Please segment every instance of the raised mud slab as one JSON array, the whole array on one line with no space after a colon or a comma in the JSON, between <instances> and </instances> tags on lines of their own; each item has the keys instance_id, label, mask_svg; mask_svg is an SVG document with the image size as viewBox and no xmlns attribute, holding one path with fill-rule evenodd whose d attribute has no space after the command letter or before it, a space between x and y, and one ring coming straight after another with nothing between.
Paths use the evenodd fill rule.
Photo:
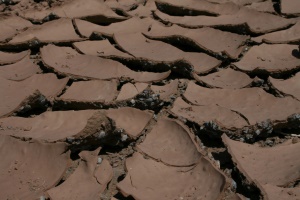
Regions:
<instances>
[{"instance_id":1,"label":"raised mud slab","mask_svg":"<svg viewBox=\"0 0 300 200\"><path fill-rule=\"evenodd\" d=\"M76 0L1 0L0 6L0 200L187 200L300 200L300 91L300 6L298 0Z\"/></svg>"}]
</instances>

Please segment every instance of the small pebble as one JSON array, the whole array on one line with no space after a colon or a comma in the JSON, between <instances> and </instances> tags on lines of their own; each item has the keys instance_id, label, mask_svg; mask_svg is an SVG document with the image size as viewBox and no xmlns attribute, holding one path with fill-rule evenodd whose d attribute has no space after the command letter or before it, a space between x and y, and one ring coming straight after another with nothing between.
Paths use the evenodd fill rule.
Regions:
<instances>
[{"instance_id":1,"label":"small pebble","mask_svg":"<svg viewBox=\"0 0 300 200\"><path fill-rule=\"evenodd\" d=\"M237 186L236 182L233 180L232 181L231 186L235 191L237 187Z\"/></svg>"},{"instance_id":2,"label":"small pebble","mask_svg":"<svg viewBox=\"0 0 300 200\"><path fill-rule=\"evenodd\" d=\"M47 199L43 196L40 196L40 200L45 200Z\"/></svg>"},{"instance_id":3,"label":"small pebble","mask_svg":"<svg viewBox=\"0 0 300 200\"><path fill-rule=\"evenodd\" d=\"M121 138L121 141L124 142L128 139L128 136L125 134L123 134Z\"/></svg>"},{"instance_id":4,"label":"small pebble","mask_svg":"<svg viewBox=\"0 0 300 200\"><path fill-rule=\"evenodd\" d=\"M133 99L131 99L130 103L134 105L135 104L135 100Z\"/></svg>"},{"instance_id":5,"label":"small pebble","mask_svg":"<svg viewBox=\"0 0 300 200\"><path fill-rule=\"evenodd\" d=\"M106 135L106 134L102 129L98 135L98 138L101 139L105 137Z\"/></svg>"},{"instance_id":6,"label":"small pebble","mask_svg":"<svg viewBox=\"0 0 300 200\"><path fill-rule=\"evenodd\" d=\"M217 160L216 162L215 162L217 167L220 169L221 168L220 163L221 162Z\"/></svg>"},{"instance_id":7,"label":"small pebble","mask_svg":"<svg viewBox=\"0 0 300 200\"><path fill-rule=\"evenodd\" d=\"M299 138L298 137L295 137L292 139L292 143L295 144L299 142Z\"/></svg>"},{"instance_id":8,"label":"small pebble","mask_svg":"<svg viewBox=\"0 0 300 200\"><path fill-rule=\"evenodd\" d=\"M102 162L102 158L100 157L98 157L97 162L97 164L101 164Z\"/></svg>"},{"instance_id":9,"label":"small pebble","mask_svg":"<svg viewBox=\"0 0 300 200\"><path fill-rule=\"evenodd\" d=\"M268 145L272 145L273 143L274 142L270 140L266 140L265 144L266 143Z\"/></svg>"},{"instance_id":10,"label":"small pebble","mask_svg":"<svg viewBox=\"0 0 300 200\"><path fill-rule=\"evenodd\" d=\"M260 135L261 131L260 133L260 130L257 130L255 131L256 135Z\"/></svg>"},{"instance_id":11,"label":"small pebble","mask_svg":"<svg viewBox=\"0 0 300 200\"><path fill-rule=\"evenodd\" d=\"M66 139L68 143L72 143L74 141L74 137L67 137Z\"/></svg>"}]
</instances>

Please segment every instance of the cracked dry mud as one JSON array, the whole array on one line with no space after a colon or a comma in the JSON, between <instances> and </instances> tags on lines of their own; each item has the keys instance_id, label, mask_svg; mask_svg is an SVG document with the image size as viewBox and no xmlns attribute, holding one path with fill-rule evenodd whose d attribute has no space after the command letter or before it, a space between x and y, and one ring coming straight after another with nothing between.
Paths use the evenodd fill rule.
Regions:
<instances>
[{"instance_id":1,"label":"cracked dry mud","mask_svg":"<svg viewBox=\"0 0 300 200\"><path fill-rule=\"evenodd\" d=\"M192 200L300 200L300 4L298 0L67 0L1 0L0 5L0 171L0 200Z\"/></svg>"}]
</instances>

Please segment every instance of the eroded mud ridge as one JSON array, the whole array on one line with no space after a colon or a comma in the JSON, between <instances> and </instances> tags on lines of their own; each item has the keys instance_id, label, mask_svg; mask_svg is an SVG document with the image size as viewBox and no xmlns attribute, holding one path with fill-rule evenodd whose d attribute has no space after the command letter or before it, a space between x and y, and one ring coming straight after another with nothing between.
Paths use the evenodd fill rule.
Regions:
<instances>
[{"instance_id":1,"label":"eroded mud ridge","mask_svg":"<svg viewBox=\"0 0 300 200\"><path fill-rule=\"evenodd\" d=\"M300 0L66 0L1 0L0 8L0 200L7 200L182 200L278 200L300 200Z\"/></svg>"}]
</instances>

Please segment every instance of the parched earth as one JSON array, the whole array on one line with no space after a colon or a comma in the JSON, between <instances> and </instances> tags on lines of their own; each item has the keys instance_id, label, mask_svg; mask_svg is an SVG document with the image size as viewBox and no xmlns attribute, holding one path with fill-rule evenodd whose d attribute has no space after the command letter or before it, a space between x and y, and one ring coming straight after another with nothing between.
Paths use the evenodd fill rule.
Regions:
<instances>
[{"instance_id":1,"label":"parched earth","mask_svg":"<svg viewBox=\"0 0 300 200\"><path fill-rule=\"evenodd\" d=\"M1 0L0 8L0 200L194 200L300 200L300 0L65 0Z\"/></svg>"}]
</instances>

